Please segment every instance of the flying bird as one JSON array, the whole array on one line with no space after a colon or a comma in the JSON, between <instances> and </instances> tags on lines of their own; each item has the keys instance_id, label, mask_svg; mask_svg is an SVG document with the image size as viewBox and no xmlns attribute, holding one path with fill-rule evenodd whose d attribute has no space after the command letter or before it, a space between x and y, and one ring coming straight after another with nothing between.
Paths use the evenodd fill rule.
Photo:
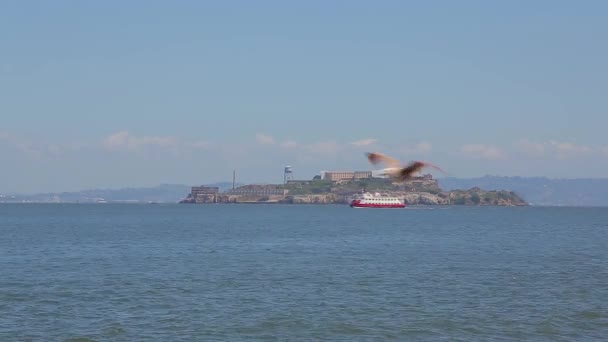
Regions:
<instances>
[{"instance_id":1,"label":"flying bird","mask_svg":"<svg viewBox=\"0 0 608 342\"><path fill-rule=\"evenodd\" d=\"M421 161L413 161L406 166L402 166L400 161L381 153L374 152L366 153L369 162L373 164L385 163L388 167L382 170L384 175L402 182L412 177L415 173L419 172L426 167L431 167L445 174L443 170L437 166L427 162Z\"/></svg>"}]
</instances>

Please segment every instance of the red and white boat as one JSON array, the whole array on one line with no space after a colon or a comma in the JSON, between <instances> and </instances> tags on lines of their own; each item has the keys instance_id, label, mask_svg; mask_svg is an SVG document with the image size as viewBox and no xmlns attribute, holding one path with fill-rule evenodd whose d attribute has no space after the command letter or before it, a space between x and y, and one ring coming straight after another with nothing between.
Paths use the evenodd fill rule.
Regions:
<instances>
[{"instance_id":1,"label":"red and white boat","mask_svg":"<svg viewBox=\"0 0 608 342\"><path fill-rule=\"evenodd\" d=\"M355 208L404 208L406 205L402 199L396 197L382 196L378 193L373 194L365 192L353 198L350 204L350 207Z\"/></svg>"}]
</instances>

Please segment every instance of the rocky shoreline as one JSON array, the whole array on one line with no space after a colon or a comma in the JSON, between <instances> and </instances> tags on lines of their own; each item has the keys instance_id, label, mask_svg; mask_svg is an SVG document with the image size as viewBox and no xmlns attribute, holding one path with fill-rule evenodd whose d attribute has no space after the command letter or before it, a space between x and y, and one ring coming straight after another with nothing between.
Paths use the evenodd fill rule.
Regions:
<instances>
[{"instance_id":1,"label":"rocky shoreline","mask_svg":"<svg viewBox=\"0 0 608 342\"><path fill-rule=\"evenodd\" d=\"M407 205L467 205L490 206L527 206L528 204L515 193L507 191L488 191L477 188L473 188L468 190L461 190L433 192L423 191L380 191L384 195L403 198ZM256 204L349 204L351 199L354 194L327 193L311 194L298 194L292 195L287 192L282 195L258 195L252 194L244 195L226 194L220 193L194 197L190 196L179 203L203 204L208 203L231 203Z\"/></svg>"}]
</instances>

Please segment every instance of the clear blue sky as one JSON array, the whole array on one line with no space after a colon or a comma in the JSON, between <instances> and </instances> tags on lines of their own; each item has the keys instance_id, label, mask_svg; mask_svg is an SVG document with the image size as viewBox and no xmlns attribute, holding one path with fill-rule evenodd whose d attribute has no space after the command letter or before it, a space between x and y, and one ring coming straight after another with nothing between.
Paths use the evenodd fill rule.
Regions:
<instances>
[{"instance_id":1,"label":"clear blue sky","mask_svg":"<svg viewBox=\"0 0 608 342\"><path fill-rule=\"evenodd\" d=\"M296 178L311 178L321 170L370 168L362 153L369 150L385 151L405 161L424 158L440 165L453 176L507 175L563 177L608 177L608 64L608 2L602 1L376 1L1 1L0 14L0 193L74 190L96 187L148 186L163 183L199 184L231 179L233 168L243 182L281 182L283 165L293 165Z\"/></svg>"}]
</instances>

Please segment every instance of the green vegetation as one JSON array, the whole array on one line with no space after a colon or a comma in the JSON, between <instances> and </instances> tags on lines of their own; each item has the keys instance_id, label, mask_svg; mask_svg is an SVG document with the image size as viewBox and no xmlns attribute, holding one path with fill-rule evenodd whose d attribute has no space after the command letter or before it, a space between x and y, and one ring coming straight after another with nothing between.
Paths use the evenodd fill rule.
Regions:
<instances>
[{"instance_id":1,"label":"green vegetation","mask_svg":"<svg viewBox=\"0 0 608 342\"><path fill-rule=\"evenodd\" d=\"M285 186L291 195L296 195L319 194L334 192L345 193L355 193L364 190L373 192L374 191L387 191L398 190L388 179L381 179L373 178L371 179L347 181L338 183L334 183L328 180L314 179L307 184L290 184Z\"/></svg>"},{"instance_id":2,"label":"green vegetation","mask_svg":"<svg viewBox=\"0 0 608 342\"><path fill-rule=\"evenodd\" d=\"M289 194L294 195L319 194L332 192L331 191L333 183L328 180L317 179L312 181L308 184L294 184L286 185L285 189L289 190Z\"/></svg>"},{"instance_id":3,"label":"green vegetation","mask_svg":"<svg viewBox=\"0 0 608 342\"><path fill-rule=\"evenodd\" d=\"M451 203L458 205L527 205L518 195L513 192L505 191L485 191L479 188L474 188L467 190L454 190L450 191Z\"/></svg>"},{"instance_id":4,"label":"green vegetation","mask_svg":"<svg viewBox=\"0 0 608 342\"><path fill-rule=\"evenodd\" d=\"M335 183L315 176L314 180L291 184L284 186L289 194L289 200L285 199L285 202L293 202L294 196L334 194L341 201L345 201L351 195L364 190L370 192L392 193L397 196L404 196L404 200L412 202L408 204L442 204L465 205L527 205L524 201L513 192L505 191L485 191L479 188L472 188L468 190L454 190L449 192L443 191L435 180L431 179L416 178L403 183L394 183L388 179L377 178L357 180L348 180Z\"/></svg>"},{"instance_id":5,"label":"green vegetation","mask_svg":"<svg viewBox=\"0 0 608 342\"><path fill-rule=\"evenodd\" d=\"M476 193L472 193L474 194L471 194L471 200L473 204L477 205L479 204L481 200L480 196Z\"/></svg>"},{"instance_id":6,"label":"green vegetation","mask_svg":"<svg viewBox=\"0 0 608 342\"><path fill-rule=\"evenodd\" d=\"M345 181L337 183L332 183L331 181L318 179L315 178L307 184L290 184L285 187L292 194L315 194L332 191L345 192L357 192L362 190L371 191L411 191L428 192L437 195L443 192L434 181L428 181L416 180L402 184L395 184L388 179L378 178L355 180Z\"/></svg>"},{"instance_id":7,"label":"green vegetation","mask_svg":"<svg viewBox=\"0 0 608 342\"><path fill-rule=\"evenodd\" d=\"M389 180L383 179L368 179L364 180L350 181L339 185L339 188L344 190L351 191L361 191L363 188L367 191L388 190L392 190L395 188Z\"/></svg>"},{"instance_id":8,"label":"green vegetation","mask_svg":"<svg viewBox=\"0 0 608 342\"><path fill-rule=\"evenodd\" d=\"M466 201L464 197L459 197L457 198L452 200L451 203L451 204L460 205L465 205L466 203Z\"/></svg>"}]
</instances>

